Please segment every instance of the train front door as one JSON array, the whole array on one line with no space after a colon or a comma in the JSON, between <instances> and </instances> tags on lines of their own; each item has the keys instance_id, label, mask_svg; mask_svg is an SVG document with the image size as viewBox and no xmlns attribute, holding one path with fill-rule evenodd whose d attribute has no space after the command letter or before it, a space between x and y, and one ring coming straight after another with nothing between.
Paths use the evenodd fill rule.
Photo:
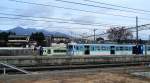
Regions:
<instances>
[{"instance_id":1,"label":"train front door","mask_svg":"<svg viewBox=\"0 0 150 83\"><path fill-rule=\"evenodd\" d=\"M90 46L87 45L83 47L85 48L84 53L86 55L90 55Z\"/></svg>"},{"instance_id":2,"label":"train front door","mask_svg":"<svg viewBox=\"0 0 150 83\"><path fill-rule=\"evenodd\" d=\"M111 46L110 49L110 54L115 54L115 46Z\"/></svg>"}]
</instances>

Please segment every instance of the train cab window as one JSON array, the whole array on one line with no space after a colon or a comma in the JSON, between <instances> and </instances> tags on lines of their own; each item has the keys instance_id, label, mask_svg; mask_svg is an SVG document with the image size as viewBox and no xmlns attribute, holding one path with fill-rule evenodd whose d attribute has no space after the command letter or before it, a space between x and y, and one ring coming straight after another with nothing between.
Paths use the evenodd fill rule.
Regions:
<instances>
[{"instance_id":1,"label":"train cab window","mask_svg":"<svg viewBox=\"0 0 150 83\"><path fill-rule=\"evenodd\" d=\"M49 48L47 52L49 54L51 54L51 50Z\"/></svg>"},{"instance_id":2,"label":"train cab window","mask_svg":"<svg viewBox=\"0 0 150 83\"><path fill-rule=\"evenodd\" d=\"M74 46L70 45L69 44L68 49L73 49L73 47Z\"/></svg>"}]
</instances>

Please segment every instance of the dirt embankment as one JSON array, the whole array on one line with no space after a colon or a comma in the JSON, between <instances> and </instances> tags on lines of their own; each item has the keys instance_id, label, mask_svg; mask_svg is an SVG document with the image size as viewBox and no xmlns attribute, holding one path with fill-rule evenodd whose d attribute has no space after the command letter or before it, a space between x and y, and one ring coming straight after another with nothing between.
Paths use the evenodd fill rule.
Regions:
<instances>
[{"instance_id":1,"label":"dirt embankment","mask_svg":"<svg viewBox=\"0 0 150 83\"><path fill-rule=\"evenodd\" d=\"M2 81L0 81L0 83L150 83L150 80L145 80L141 78L141 79L134 77L131 76L126 74L119 74L113 73L103 72L99 72L101 73L93 74L88 74L84 75L86 74L82 75L83 74L75 75L67 75L61 76L63 75L59 76L50 76L45 78L39 79L40 78L36 79L27 79L23 78L19 79L14 79Z\"/></svg>"}]
</instances>

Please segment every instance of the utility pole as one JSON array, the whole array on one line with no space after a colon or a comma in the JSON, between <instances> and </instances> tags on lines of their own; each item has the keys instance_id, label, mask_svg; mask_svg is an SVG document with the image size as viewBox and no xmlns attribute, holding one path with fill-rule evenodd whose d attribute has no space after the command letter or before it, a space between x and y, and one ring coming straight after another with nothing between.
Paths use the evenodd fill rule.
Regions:
<instances>
[{"instance_id":1,"label":"utility pole","mask_svg":"<svg viewBox=\"0 0 150 83\"><path fill-rule=\"evenodd\" d=\"M136 15L136 40L137 46L139 42L138 41L138 17Z\"/></svg>"},{"instance_id":2,"label":"utility pole","mask_svg":"<svg viewBox=\"0 0 150 83\"><path fill-rule=\"evenodd\" d=\"M138 43L139 45L138 36L138 17L136 15L136 48L137 46L136 50L137 49L136 54L137 56L139 54L139 50L138 52L139 48Z\"/></svg>"},{"instance_id":3,"label":"utility pole","mask_svg":"<svg viewBox=\"0 0 150 83\"><path fill-rule=\"evenodd\" d=\"M149 40L148 44L150 44L150 34L149 36Z\"/></svg>"},{"instance_id":4,"label":"utility pole","mask_svg":"<svg viewBox=\"0 0 150 83\"><path fill-rule=\"evenodd\" d=\"M96 43L96 40L95 33L97 29L92 30L94 31L94 43Z\"/></svg>"}]
</instances>

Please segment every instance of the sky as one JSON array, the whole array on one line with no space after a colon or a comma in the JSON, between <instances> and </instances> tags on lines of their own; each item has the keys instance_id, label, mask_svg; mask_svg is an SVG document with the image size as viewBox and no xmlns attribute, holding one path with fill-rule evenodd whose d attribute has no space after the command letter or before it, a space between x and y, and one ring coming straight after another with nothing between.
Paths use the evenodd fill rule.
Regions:
<instances>
[{"instance_id":1,"label":"sky","mask_svg":"<svg viewBox=\"0 0 150 83\"><path fill-rule=\"evenodd\" d=\"M139 25L148 24L150 23L150 12L144 12L140 11L140 13L134 13L129 11L134 11L132 10L125 10L129 12L122 11L112 10L98 7L94 7L85 5L74 4L70 3L62 2L58 0L16 0L18 1L22 1L32 3L40 4L44 4L46 6L41 5L29 4L25 3L21 3L11 0L1 0L0 5L0 30L7 30L15 27L20 26L24 28L29 28L44 29L50 31L54 31L66 33L74 35L81 35L85 36L92 35L93 33L93 29L97 29L95 34L100 34L106 32L106 30L117 25L118 26L123 26L134 27L136 23L135 17L137 16L139 17L139 21L138 23ZM118 5L132 8L146 10L146 11L150 11L150 4L149 6L150 1L148 0L90 0L93 1L105 3L116 5ZM85 4L97 6L114 8L121 9L123 8L114 7L102 4L90 2L87 0L64 0L62 1L67 1ZM148 39L150 34L149 35L149 30L144 30L139 32L139 37L143 39ZM85 10L83 11L77 11L68 9L58 8L58 6L60 7L73 8L71 9ZM112 15L121 15L125 16L134 17L133 18L114 16ZM30 17L13 16L15 15L30 16ZM83 12L85 11L92 11L90 12ZM87 25L80 25L82 24L89 24ZM50 19L52 18L57 18L57 19ZM62 20L58 20L59 17ZM104 25L102 26L96 26L98 25ZM93 12L95 13L90 13ZM140 14L143 13L145 14ZM41 21L36 21L39 20ZM66 22L68 23L63 23Z\"/></svg>"}]
</instances>

